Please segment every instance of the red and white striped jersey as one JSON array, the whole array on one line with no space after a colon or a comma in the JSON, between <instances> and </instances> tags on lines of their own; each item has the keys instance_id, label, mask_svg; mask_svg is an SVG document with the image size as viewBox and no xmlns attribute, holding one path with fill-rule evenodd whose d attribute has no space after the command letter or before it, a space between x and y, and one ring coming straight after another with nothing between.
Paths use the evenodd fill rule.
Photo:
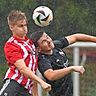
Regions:
<instances>
[{"instance_id":1,"label":"red and white striped jersey","mask_svg":"<svg viewBox=\"0 0 96 96\"><path fill-rule=\"evenodd\" d=\"M10 38L6 43L4 49L5 54L9 67L9 69L7 71L4 79L10 78L16 80L16 81L27 89L28 89L30 94L32 94L32 89L33 81L29 79L20 73L20 72L16 67L14 64L17 60L22 59L25 61L27 67L28 67L35 73L36 73L37 65L38 58L37 57L36 50L34 45L27 37L23 40L24 39L18 39L18 38L14 36Z\"/></svg>"}]
</instances>

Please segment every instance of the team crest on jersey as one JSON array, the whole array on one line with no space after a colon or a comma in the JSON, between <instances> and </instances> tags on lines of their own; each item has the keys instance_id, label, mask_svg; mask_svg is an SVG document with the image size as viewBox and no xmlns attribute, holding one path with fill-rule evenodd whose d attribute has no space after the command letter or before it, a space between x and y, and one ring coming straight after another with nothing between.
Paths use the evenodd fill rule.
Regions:
<instances>
[{"instance_id":1,"label":"team crest on jersey","mask_svg":"<svg viewBox=\"0 0 96 96\"><path fill-rule=\"evenodd\" d=\"M63 55L65 54L61 51L59 51L60 56L61 55Z\"/></svg>"},{"instance_id":2,"label":"team crest on jersey","mask_svg":"<svg viewBox=\"0 0 96 96\"><path fill-rule=\"evenodd\" d=\"M56 62L59 62L61 60L57 59Z\"/></svg>"}]
</instances>

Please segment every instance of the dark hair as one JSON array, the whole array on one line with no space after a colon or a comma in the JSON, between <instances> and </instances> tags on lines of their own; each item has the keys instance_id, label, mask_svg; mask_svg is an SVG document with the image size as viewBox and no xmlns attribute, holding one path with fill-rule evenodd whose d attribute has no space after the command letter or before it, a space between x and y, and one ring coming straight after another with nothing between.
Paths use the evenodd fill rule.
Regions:
<instances>
[{"instance_id":1,"label":"dark hair","mask_svg":"<svg viewBox=\"0 0 96 96\"><path fill-rule=\"evenodd\" d=\"M40 36L41 38L44 32L42 31L38 31L33 33L30 35L30 38L33 42L36 47L38 46L38 43L37 43L40 38Z\"/></svg>"}]
</instances>

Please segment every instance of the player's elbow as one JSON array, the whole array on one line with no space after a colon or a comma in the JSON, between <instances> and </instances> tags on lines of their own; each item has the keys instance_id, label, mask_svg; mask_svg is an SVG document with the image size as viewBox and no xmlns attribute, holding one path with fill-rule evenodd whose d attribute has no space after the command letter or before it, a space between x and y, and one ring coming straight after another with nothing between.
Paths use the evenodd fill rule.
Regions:
<instances>
[{"instance_id":1,"label":"player's elbow","mask_svg":"<svg viewBox=\"0 0 96 96\"><path fill-rule=\"evenodd\" d=\"M55 80L54 76L51 75L51 76L46 77L48 80L53 81Z\"/></svg>"},{"instance_id":2,"label":"player's elbow","mask_svg":"<svg viewBox=\"0 0 96 96\"><path fill-rule=\"evenodd\" d=\"M56 75L55 77L54 71L50 72L47 72L44 74L47 79L51 81L55 80L56 79Z\"/></svg>"},{"instance_id":3,"label":"player's elbow","mask_svg":"<svg viewBox=\"0 0 96 96\"><path fill-rule=\"evenodd\" d=\"M53 75L50 79L52 81L56 80L56 76Z\"/></svg>"}]
</instances>

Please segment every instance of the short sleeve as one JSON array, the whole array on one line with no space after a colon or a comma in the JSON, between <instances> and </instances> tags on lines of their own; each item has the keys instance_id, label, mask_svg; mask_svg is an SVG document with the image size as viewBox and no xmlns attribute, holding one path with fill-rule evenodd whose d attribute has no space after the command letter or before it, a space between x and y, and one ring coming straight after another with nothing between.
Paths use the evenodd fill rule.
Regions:
<instances>
[{"instance_id":1,"label":"short sleeve","mask_svg":"<svg viewBox=\"0 0 96 96\"><path fill-rule=\"evenodd\" d=\"M68 40L67 39L63 37L64 38L57 39L59 40L54 40L55 47L57 48L61 48L62 49L68 46L69 44Z\"/></svg>"},{"instance_id":2,"label":"short sleeve","mask_svg":"<svg viewBox=\"0 0 96 96\"><path fill-rule=\"evenodd\" d=\"M20 47L14 44L8 43L7 43L4 48L4 50L5 56L8 62L12 64L14 64L17 60L22 59L22 56Z\"/></svg>"},{"instance_id":3,"label":"short sleeve","mask_svg":"<svg viewBox=\"0 0 96 96\"><path fill-rule=\"evenodd\" d=\"M42 75L44 76L44 72L49 69L52 69L51 63L50 60L49 60L45 58L39 58L39 61L38 68Z\"/></svg>"}]
</instances>

